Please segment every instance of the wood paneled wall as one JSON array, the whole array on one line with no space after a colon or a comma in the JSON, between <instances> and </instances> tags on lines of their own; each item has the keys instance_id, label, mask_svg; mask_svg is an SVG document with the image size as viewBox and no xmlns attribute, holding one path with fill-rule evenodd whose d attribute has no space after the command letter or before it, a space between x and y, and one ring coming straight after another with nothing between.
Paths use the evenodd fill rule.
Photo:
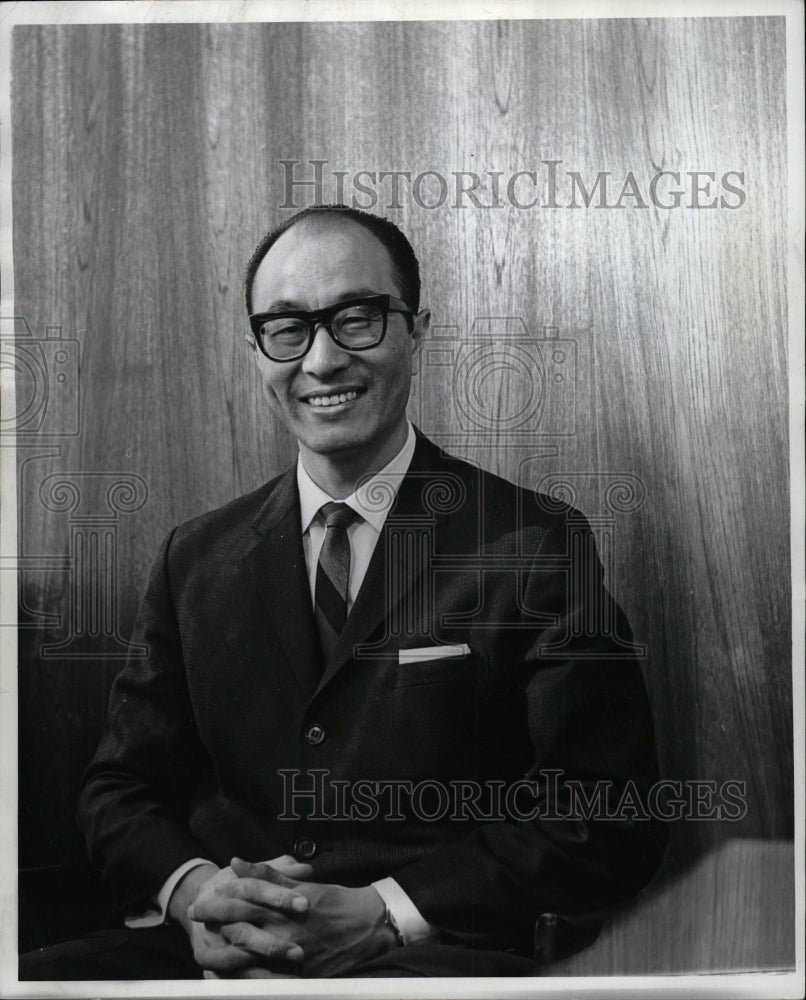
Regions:
<instances>
[{"instance_id":1,"label":"wood paneled wall","mask_svg":"<svg viewBox=\"0 0 806 1000\"><path fill-rule=\"evenodd\" d=\"M52 343L37 348L51 377L43 410L19 438L22 629L20 668L20 863L32 866L77 858L82 850L71 819L80 774L98 739L108 690L156 545L173 525L260 484L291 463L294 444L270 416L246 347L241 278L244 262L263 232L286 215L283 160L297 160L296 177L312 178L311 160L325 160L323 197L336 200L334 171L347 172L347 195L357 171L436 171L500 171L503 208L482 208L418 205L404 182L399 207L388 209L390 183L376 184L380 210L402 225L421 256L426 304L457 365L467 364L471 332L485 339L495 363L471 414L437 355L426 353L412 405L414 419L455 451L528 486L563 479L602 533L612 584L647 652L646 669L665 773L670 777L745 781L748 812L742 822L678 824L668 862L673 870L725 837L787 838L793 834L785 264L785 156L784 21L778 18L656 20L17 27L13 39L14 244L17 309L39 342L51 325L73 340L60 382ZM518 208L505 199L505 182L517 170L537 171L543 197L548 160L560 160L558 202L567 207L572 170L590 187L599 171L610 172L616 197L631 170L643 195L657 171L713 171L719 196L724 172L744 172L739 208L688 208L666 209L627 198L621 208ZM89 526L111 561L118 637L76 638L75 557ZM606 505L607 485L624 477L637 498L631 511ZM538 342L544 327L557 328L566 361ZM421 202L434 203L434 177L420 186ZM534 195L528 177L514 189L522 203ZM296 188L299 205L313 203L312 188ZM524 377L524 359L534 358L533 380ZM127 483L110 503L111 480Z\"/></svg>"}]
</instances>

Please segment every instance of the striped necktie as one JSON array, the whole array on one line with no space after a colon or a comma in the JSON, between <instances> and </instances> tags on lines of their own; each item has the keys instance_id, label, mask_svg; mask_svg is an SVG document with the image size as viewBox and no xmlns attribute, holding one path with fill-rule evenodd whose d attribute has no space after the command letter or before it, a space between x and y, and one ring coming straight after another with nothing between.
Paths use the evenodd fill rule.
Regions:
<instances>
[{"instance_id":1,"label":"striped necktie","mask_svg":"<svg viewBox=\"0 0 806 1000\"><path fill-rule=\"evenodd\" d=\"M350 564L350 546L346 528L360 516L346 504L332 502L323 505L320 510L326 524L326 534L319 555L315 584L315 617L326 662L328 661L346 622Z\"/></svg>"}]
</instances>

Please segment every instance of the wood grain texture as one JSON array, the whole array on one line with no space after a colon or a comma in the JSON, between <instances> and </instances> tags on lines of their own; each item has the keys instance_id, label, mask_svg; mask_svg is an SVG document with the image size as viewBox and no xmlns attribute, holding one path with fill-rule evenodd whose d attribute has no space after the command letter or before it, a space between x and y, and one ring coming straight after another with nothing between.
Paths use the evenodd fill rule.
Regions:
<instances>
[{"instance_id":1,"label":"wood grain texture","mask_svg":"<svg viewBox=\"0 0 806 1000\"><path fill-rule=\"evenodd\" d=\"M543 976L581 976L600 975L603 969L615 975L678 974L706 972L773 971L795 969L795 932L794 854L791 842L736 840L721 844L681 876L648 893L642 905L616 917L590 949L543 969Z\"/></svg>"},{"instance_id":2,"label":"wood grain texture","mask_svg":"<svg viewBox=\"0 0 806 1000\"><path fill-rule=\"evenodd\" d=\"M241 281L244 262L265 230L285 216L282 161L328 160L326 171L502 171L533 170L543 178L550 158L591 183L602 170L617 181L633 170L643 190L656 171L745 171L746 203L739 209L614 209L422 208L406 193L399 209L375 205L400 224L421 256L425 299L440 334L461 356L474 329L486 336L498 367L481 392L490 420L468 426L450 374L425 356L411 409L425 430L485 467L532 487L552 476L573 483L579 507L597 519L607 476L634 476L647 497L636 512L614 515L611 584L648 651L646 669L664 771L670 777L745 781L748 811L741 823L679 823L670 849L670 877L725 837L784 838L793 836L784 210L785 173L784 22L775 18L529 22L16 27L13 39L14 230L17 307L38 339L54 323L80 342L80 434L62 439L20 438L20 539L25 556L67 557L71 550L69 516L44 509L39 487L52 473L135 473L147 483L148 501L136 512L117 516L116 617L127 635L156 545L173 525L260 484L291 464L294 443L269 415L246 347ZM43 659L41 645L65 638L71 573L32 562L22 577L20 708L21 788L21 856L25 865L70 860L82 852L71 818L80 772L98 736L115 661ZM536 343L543 327L553 327L576 349L577 371L562 392L551 387L549 353ZM502 363L523 358L502 336L501 317L522 321L534 379ZM543 415L519 430L509 417L543 392ZM74 401L53 389L47 419L64 426ZM312 189L298 189L299 204L312 203ZM329 173L325 200L335 199Z\"/></svg>"}]
</instances>

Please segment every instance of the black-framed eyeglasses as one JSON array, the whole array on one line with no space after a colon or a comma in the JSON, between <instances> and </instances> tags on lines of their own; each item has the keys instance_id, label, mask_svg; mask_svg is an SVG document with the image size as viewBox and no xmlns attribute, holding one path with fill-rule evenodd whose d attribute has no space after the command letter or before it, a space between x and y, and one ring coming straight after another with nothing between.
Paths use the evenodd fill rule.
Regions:
<instances>
[{"instance_id":1,"label":"black-framed eyeglasses","mask_svg":"<svg viewBox=\"0 0 806 1000\"><path fill-rule=\"evenodd\" d=\"M310 350L318 325L324 326L333 341L340 347L349 351L364 351L379 345L386 334L388 313L400 313L406 316L409 333L413 330L413 311L403 302L388 294L364 296L341 302L327 308L311 312L298 311L258 313L249 316L252 331L262 353L271 360L282 362L298 360Z\"/></svg>"}]
</instances>

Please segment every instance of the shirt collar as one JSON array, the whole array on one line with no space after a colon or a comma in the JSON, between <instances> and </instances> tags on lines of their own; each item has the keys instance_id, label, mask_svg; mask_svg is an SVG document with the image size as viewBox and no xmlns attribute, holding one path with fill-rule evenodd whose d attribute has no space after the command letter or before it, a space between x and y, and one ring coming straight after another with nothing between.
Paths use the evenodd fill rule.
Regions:
<instances>
[{"instance_id":1,"label":"shirt collar","mask_svg":"<svg viewBox=\"0 0 806 1000\"><path fill-rule=\"evenodd\" d=\"M382 528L405 474L408 470L415 449L416 439L412 425L408 421L408 434L404 446L390 462L370 479L364 482L351 494L340 502L347 504L379 533ZM303 535L309 528L311 523L323 504L333 502L332 498L313 481L306 470L299 454L297 464L297 480L300 498L301 528Z\"/></svg>"}]
</instances>

